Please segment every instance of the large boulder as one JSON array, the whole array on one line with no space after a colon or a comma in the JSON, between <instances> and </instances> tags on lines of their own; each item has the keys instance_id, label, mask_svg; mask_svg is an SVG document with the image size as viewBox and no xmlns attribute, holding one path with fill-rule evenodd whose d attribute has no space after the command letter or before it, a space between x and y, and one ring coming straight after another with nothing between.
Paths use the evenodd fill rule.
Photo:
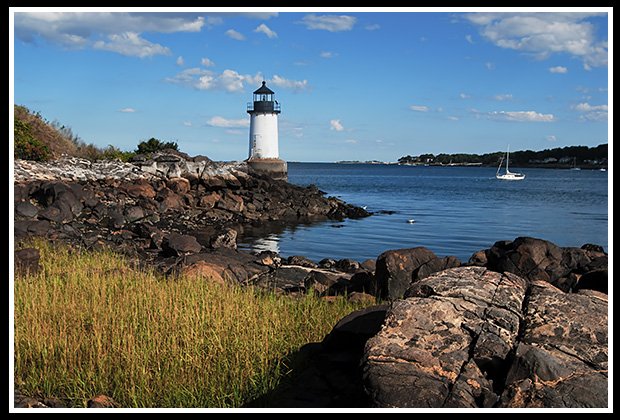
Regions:
<instances>
[{"instance_id":1,"label":"large boulder","mask_svg":"<svg viewBox=\"0 0 620 420\"><path fill-rule=\"evenodd\" d=\"M369 401L365 396L360 379L358 366L366 341L380 330L388 305L376 305L362 308L351 313L340 320L321 343L310 343L302 347L300 351L309 362L305 369L298 374L288 386L271 397L274 401L267 402L278 407L297 408L356 407L369 407ZM258 399L257 403L267 404Z\"/></svg>"},{"instance_id":2,"label":"large boulder","mask_svg":"<svg viewBox=\"0 0 620 420\"><path fill-rule=\"evenodd\" d=\"M546 281L566 292L586 287L579 285L580 279L585 273L598 272L585 278L589 281L587 287L607 293L607 255L601 247L587 244L580 248L572 247L560 247L546 240L528 237L520 237L512 241L498 241L490 249L479 252L473 255L469 262L470 264L484 266L496 271L502 272L507 271L532 281Z\"/></svg>"},{"instance_id":3,"label":"large boulder","mask_svg":"<svg viewBox=\"0 0 620 420\"><path fill-rule=\"evenodd\" d=\"M174 232L164 235L161 245L162 250L165 255L174 257L181 256L192 253L196 253L200 251L202 247L194 236L181 234Z\"/></svg>"},{"instance_id":4,"label":"large boulder","mask_svg":"<svg viewBox=\"0 0 620 420\"><path fill-rule=\"evenodd\" d=\"M424 247L415 247L417 248L406 249L390 250L383 253L377 258L375 273L375 289L373 292L378 296L384 299L393 299L402 297L404 293L410 285L413 282L428 276L433 273L439 271L449 268L460 266L461 262L456 257L450 256L443 258L439 258L431 251Z\"/></svg>"},{"instance_id":5,"label":"large boulder","mask_svg":"<svg viewBox=\"0 0 620 420\"><path fill-rule=\"evenodd\" d=\"M607 295L591 290L568 295L545 281L530 282L509 272L500 273L473 266L448 269L412 284L402 299L394 301L379 333L367 341L361 365L366 393L375 407L453 407L607 407Z\"/></svg>"},{"instance_id":6,"label":"large boulder","mask_svg":"<svg viewBox=\"0 0 620 420\"><path fill-rule=\"evenodd\" d=\"M523 312L524 320L518 345L508 371L501 400L501 407L606 407L608 403L608 299L606 294L588 289L578 293L564 293L547 282L533 282Z\"/></svg>"},{"instance_id":7,"label":"large boulder","mask_svg":"<svg viewBox=\"0 0 620 420\"><path fill-rule=\"evenodd\" d=\"M390 250L383 253L377 258L375 275L376 289L376 294L382 298L400 298L411 283L413 271L422 265L437 257L433 252L423 247L416 247L418 248L406 249Z\"/></svg>"},{"instance_id":8,"label":"large boulder","mask_svg":"<svg viewBox=\"0 0 620 420\"><path fill-rule=\"evenodd\" d=\"M206 251L186 255L181 259L178 260L174 271L178 273L184 273L187 271L193 275L199 274L205 276L211 276L218 282L223 281L236 284L249 284L255 281L262 275L270 271L270 268L257 263L257 256L231 248L223 247L215 249L209 249Z\"/></svg>"}]
</instances>

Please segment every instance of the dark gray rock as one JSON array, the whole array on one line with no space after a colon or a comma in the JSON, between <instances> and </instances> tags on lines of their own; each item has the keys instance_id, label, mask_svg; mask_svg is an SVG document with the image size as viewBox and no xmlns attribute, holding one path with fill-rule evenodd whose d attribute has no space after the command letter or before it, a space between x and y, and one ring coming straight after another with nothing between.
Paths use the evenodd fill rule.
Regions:
<instances>
[{"instance_id":1,"label":"dark gray rock","mask_svg":"<svg viewBox=\"0 0 620 420\"><path fill-rule=\"evenodd\" d=\"M303 256L295 255L294 255L287 258L286 263L289 265L294 265L312 268L318 268L318 264L314 262Z\"/></svg>"},{"instance_id":2,"label":"dark gray rock","mask_svg":"<svg viewBox=\"0 0 620 420\"><path fill-rule=\"evenodd\" d=\"M164 235L161 245L162 251L166 256L176 257L192 253L196 253L201 251L202 247L194 236L188 235L184 235L174 232Z\"/></svg>"},{"instance_id":3,"label":"dark gray rock","mask_svg":"<svg viewBox=\"0 0 620 420\"><path fill-rule=\"evenodd\" d=\"M401 298L411 283L413 272L422 265L437 257L433 252L423 247L385 251L377 258L375 276L375 289L374 294L384 299L391 298Z\"/></svg>"},{"instance_id":4,"label":"dark gray rock","mask_svg":"<svg viewBox=\"0 0 620 420\"><path fill-rule=\"evenodd\" d=\"M37 216L38 210L30 201L23 201L15 206L15 210L16 214L22 217L31 218L33 218Z\"/></svg>"},{"instance_id":5,"label":"dark gray rock","mask_svg":"<svg viewBox=\"0 0 620 420\"><path fill-rule=\"evenodd\" d=\"M34 273L39 272L42 268L39 262L40 260L40 253L38 249L34 248L25 248L18 250L14 251L14 265L16 272L25 272Z\"/></svg>"},{"instance_id":6,"label":"dark gray rock","mask_svg":"<svg viewBox=\"0 0 620 420\"><path fill-rule=\"evenodd\" d=\"M370 401L366 396L362 386L360 373L358 366L366 341L380 330L388 305L376 305L357 310L341 319L321 343L310 343L301 348L300 352L306 359L309 366L297 375L294 381L274 397L276 401L271 404L276 407L297 408L354 407L359 408L370 407ZM260 400L253 404L262 405Z\"/></svg>"},{"instance_id":7,"label":"dark gray rock","mask_svg":"<svg viewBox=\"0 0 620 420\"><path fill-rule=\"evenodd\" d=\"M603 275L607 271L608 257L601 247L595 245L587 244L580 248L570 247L560 247L548 241L529 237L520 237L512 241L500 241L495 243L492 248L475 253L470 259L469 264L487 267L498 272L511 272L531 281L543 280L550 283L566 292L587 287L593 287L598 291L607 291L607 282ZM580 277L591 272L599 272L587 277L585 282L577 287Z\"/></svg>"},{"instance_id":8,"label":"dark gray rock","mask_svg":"<svg viewBox=\"0 0 620 420\"><path fill-rule=\"evenodd\" d=\"M14 235L16 239L21 239L30 236L36 236L45 237L49 234L54 230L48 220L14 220Z\"/></svg>"},{"instance_id":9,"label":"dark gray rock","mask_svg":"<svg viewBox=\"0 0 620 420\"><path fill-rule=\"evenodd\" d=\"M218 230L211 238L210 243L210 247L215 249L224 247L225 248L237 249L237 231L233 229L229 228L224 228Z\"/></svg>"}]
</instances>

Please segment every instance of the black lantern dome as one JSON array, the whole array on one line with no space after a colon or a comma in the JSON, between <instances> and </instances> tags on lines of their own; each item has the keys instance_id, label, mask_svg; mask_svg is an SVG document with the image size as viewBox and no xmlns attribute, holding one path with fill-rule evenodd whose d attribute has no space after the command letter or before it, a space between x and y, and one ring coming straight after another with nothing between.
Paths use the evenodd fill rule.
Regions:
<instances>
[{"instance_id":1,"label":"black lantern dome","mask_svg":"<svg viewBox=\"0 0 620 420\"><path fill-rule=\"evenodd\" d=\"M247 113L259 112L280 113L280 105L275 99L275 95L273 91L266 86L266 82L262 81L262 86L253 92L253 102L248 103Z\"/></svg>"}]
</instances>

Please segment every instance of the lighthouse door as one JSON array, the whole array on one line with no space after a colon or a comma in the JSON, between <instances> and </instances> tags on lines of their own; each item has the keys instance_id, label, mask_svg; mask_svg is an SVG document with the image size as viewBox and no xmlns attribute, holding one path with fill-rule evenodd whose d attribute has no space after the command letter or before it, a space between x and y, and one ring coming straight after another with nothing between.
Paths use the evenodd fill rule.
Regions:
<instances>
[{"instance_id":1,"label":"lighthouse door","mask_svg":"<svg viewBox=\"0 0 620 420\"><path fill-rule=\"evenodd\" d=\"M260 149L257 148L257 143L260 139L261 135L259 134L254 134L253 137L252 158L260 158L262 154Z\"/></svg>"}]
</instances>

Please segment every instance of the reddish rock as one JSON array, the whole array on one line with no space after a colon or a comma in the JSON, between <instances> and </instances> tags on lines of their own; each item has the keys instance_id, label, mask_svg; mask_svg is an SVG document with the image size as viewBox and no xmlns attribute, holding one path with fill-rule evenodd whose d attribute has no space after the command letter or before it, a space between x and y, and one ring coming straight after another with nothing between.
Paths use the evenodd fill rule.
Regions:
<instances>
[{"instance_id":1,"label":"reddish rock","mask_svg":"<svg viewBox=\"0 0 620 420\"><path fill-rule=\"evenodd\" d=\"M412 284L402 299L394 301L387 313L380 332L367 341L361 363L365 391L374 407L459 408L474 407L543 407L547 408L608 407L608 370L607 295L590 290L567 294L545 281L529 281L511 273L498 273L482 267L461 267L446 270Z\"/></svg>"},{"instance_id":2,"label":"reddish rock","mask_svg":"<svg viewBox=\"0 0 620 420\"><path fill-rule=\"evenodd\" d=\"M115 400L105 395L101 394L87 401L87 408L119 408L120 406Z\"/></svg>"}]
</instances>

